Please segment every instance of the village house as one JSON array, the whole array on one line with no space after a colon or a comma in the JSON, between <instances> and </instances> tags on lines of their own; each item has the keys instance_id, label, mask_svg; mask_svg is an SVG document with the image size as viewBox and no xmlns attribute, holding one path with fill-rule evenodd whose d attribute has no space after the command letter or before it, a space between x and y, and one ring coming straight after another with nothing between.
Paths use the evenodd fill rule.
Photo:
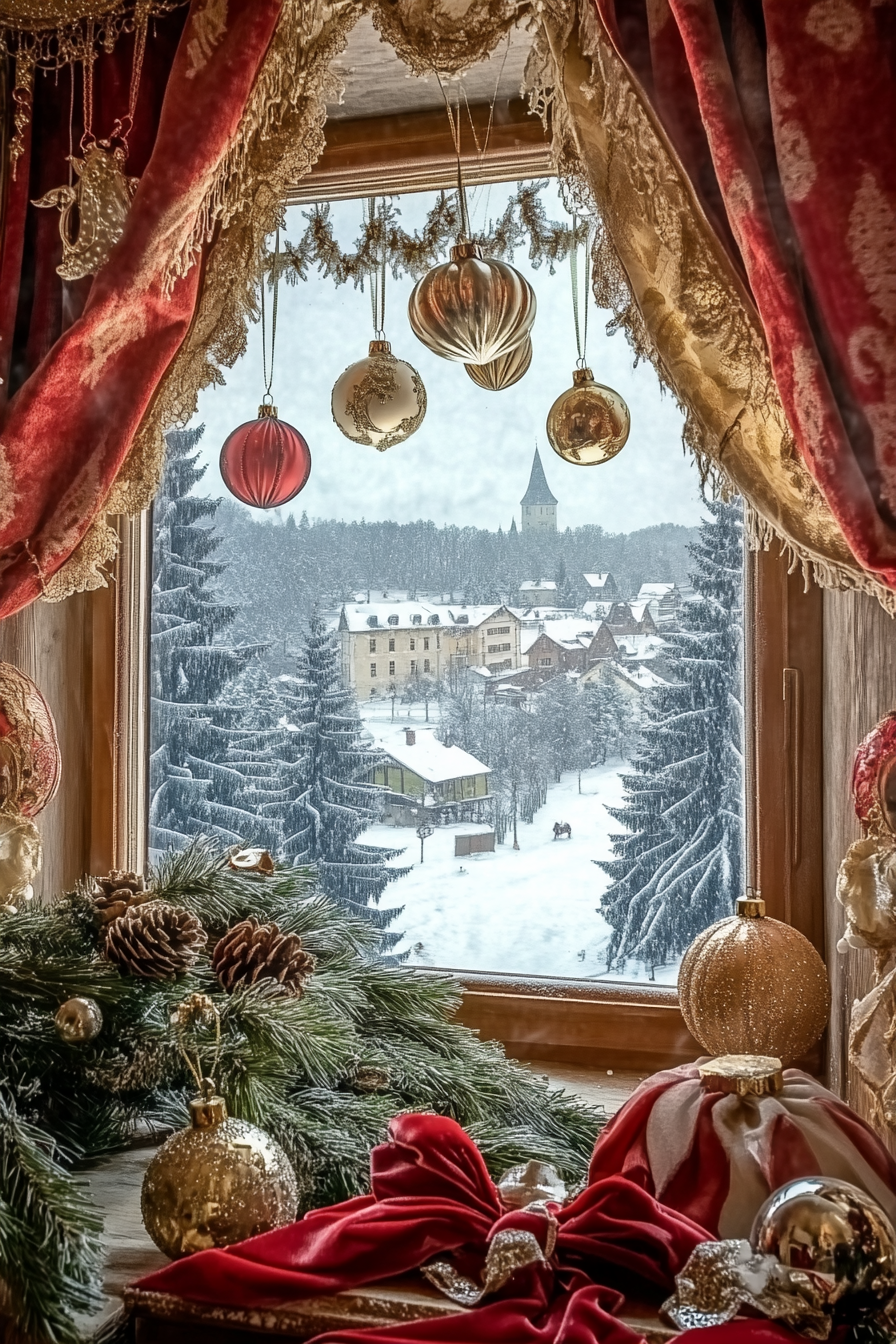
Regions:
<instances>
[{"instance_id":1,"label":"village house","mask_svg":"<svg viewBox=\"0 0 896 1344\"><path fill-rule=\"evenodd\" d=\"M528 609L536 607L557 607L558 586L556 582L548 579L522 581L519 590L519 597L521 605Z\"/></svg>"},{"instance_id":2,"label":"village house","mask_svg":"<svg viewBox=\"0 0 896 1344\"><path fill-rule=\"evenodd\" d=\"M582 577L588 590L589 600L615 600L620 596L617 583L613 575L607 571L603 573L584 573Z\"/></svg>"},{"instance_id":3,"label":"village house","mask_svg":"<svg viewBox=\"0 0 896 1344\"><path fill-rule=\"evenodd\" d=\"M386 789L384 800L384 821L395 826L417 826L423 819L436 824L487 820L490 797L488 786L490 768L457 746L446 746L437 739L432 731L406 728L402 737L381 744L386 759L370 773L369 781Z\"/></svg>"},{"instance_id":4,"label":"village house","mask_svg":"<svg viewBox=\"0 0 896 1344\"><path fill-rule=\"evenodd\" d=\"M605 619L614 635L629 634L656 634L657 627L650 609L650 602L646 599L637 599L630 602L617 601L613 603Z\"/></svg>"},{"instance_id":5,"label":"village house","mask_svg":"<svg viewBox=\"0 0 896 1344\"><path fill-rule=\"evenodd\" d=\"M580 621L566 619L546 621L539 630L524 633L522 647L529 668L538 673L538 681L547 680L561 673L583 673L596 662L617 656L617 646L612 634L605 623L583 627Z\"/></svg>"},{"instance_id":6,"label":"village house","mask_svg":"<svg viewBox=\"0 0 896 1344\"><path fill-rule=\"evenodd\" d=\"M392 694L425 676L439 681L455 669L480 665L493 671L520 666L520 618L512 609L501 605L466 606L405 601L397 602L348 603L342 607L337 627L340 643L342 679L362 700Z\"/></svg>"},{"instance_id":7,"label":"village house","mask_svg":"<svg viewBox=\"0 0 896 1344\"><path fill-rule=\"evenodd\" d=\"M676 583L642 583L635 601L646 601L656 628L671 627L677 625L683 598Z\"/></svg>"}]
</instances>

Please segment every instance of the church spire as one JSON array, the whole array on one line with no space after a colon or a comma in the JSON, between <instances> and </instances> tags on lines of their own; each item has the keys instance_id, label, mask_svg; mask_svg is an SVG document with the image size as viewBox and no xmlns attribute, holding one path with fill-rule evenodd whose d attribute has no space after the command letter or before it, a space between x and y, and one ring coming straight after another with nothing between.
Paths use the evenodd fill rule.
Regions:
<instances>
[{"instance_id":1,"label":"church spire","mask_svg":"<svg viewBox=\"0 0 896 1344\"><path fill-rule=\"evenodd\" d=\"M557 501L549 489L537 447L536 447L527 491L520 501L521 505L556 506Z\"/></svg>"},{"instance_id":2,"label":"church spire","mask_svg":"<svg viewBox=\"0 0 896 1344\"><path fill-rule=\"evenodd\" d=\"M538 450L536 446L527 490L521 501L522 511L522 531L557 531L557 501L549 489Z\"/></svg>"}]
</instances>

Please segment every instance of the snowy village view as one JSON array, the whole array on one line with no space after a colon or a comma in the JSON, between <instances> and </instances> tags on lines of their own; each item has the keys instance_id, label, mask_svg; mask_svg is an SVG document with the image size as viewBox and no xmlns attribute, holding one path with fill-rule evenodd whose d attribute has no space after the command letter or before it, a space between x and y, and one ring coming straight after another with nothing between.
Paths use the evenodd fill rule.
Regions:
<instances>
[{"instance_id":1,"label":"snowy village view","mask_svg":"<svg viewBox=\"0 0 896 1344\"><path fill-rule=\"evenodd\" d=\"M675 983L681 954L698 931L732 910L743 880L743 533L740 502L705 501L692 460L681 453L678 411L661 398L653 370L635 369L621 339L602 337L599 357L632 406L633 440L614 462L582 473L536 445L545 402L569 381L568 292L546 269L529 270L542 324L531 371L518 387L495 398L412 342L397 282L390 335L419 369L430 395L426 422L416 439L383 455L344 444L320 406L357 342L364 301L313 276L301 289L294 317L281 297L281 359L290 369L283 404L300 385L302 404L286 416L306 430L315 460L309 487L287 511L253 512L227 497L216 466L221 441L256 399L258 344L236 367L233 382L201 403L195 428L170 433L166 472L154 513L150 844L155 857L198 834L269 849L281 863L316 864L323 889L382 928L386 947L406 964L521 975ZM312 321L316 344L313 376L307 377L304 329ZM333 211L349 228L354 202Z\"/></svg>"}]
</instances>

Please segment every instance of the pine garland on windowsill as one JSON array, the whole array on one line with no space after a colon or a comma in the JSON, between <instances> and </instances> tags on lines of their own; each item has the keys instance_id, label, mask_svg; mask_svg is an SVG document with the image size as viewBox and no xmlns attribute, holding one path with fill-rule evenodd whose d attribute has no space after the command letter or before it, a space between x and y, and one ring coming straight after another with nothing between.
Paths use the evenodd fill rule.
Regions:
<instances>
[{"instance_id":1,"label":"pine garland on windowsill","mask_svg":"<svg viewBox=\"0 0 896 1344\"><path fill-rule=\"evenodd\" d=\"M530 1156L552 1161L572 1183L582 1178L603 1114L550 1089L534 1075L505 1059L501 1050L449 1019L460 995L453 978L386 963L376 928L319 893L312 870L291 868L269 877L234 872L217 846L200 839L183 853L168 855L148 879L155 897L194 915L208 935L207 949L190 971L172 980L149 980L123 973L100 954L103 937L88 883L48 907L0 916L0 1314L12 1315L17 1331L33 1340L75 1344L80 1335L76 1318L94 1310L102 1277L101 1220L74 1170L129 1144L137 1124L163 1130L186 1125L190 1082L168 1022L173 1007L193 991L211 994L221 1015L223 1041L217 1081L231 1112L261 1126L279 1140L312 1190L308 1207L338 1201L366 1190L370 1147L383 1139L390 1116L409 1107L454 1116L475 1137L494 1175ZM223 932L250 915L299 937L317 965L300 998L279 993L269 981L224 993L211 968L210 952ZM103 1010L103 1030L88 1044L66 1044L57 1033L53 1018L61 1003L74 995L92 998Z\"/></svg>"}]
</instances>

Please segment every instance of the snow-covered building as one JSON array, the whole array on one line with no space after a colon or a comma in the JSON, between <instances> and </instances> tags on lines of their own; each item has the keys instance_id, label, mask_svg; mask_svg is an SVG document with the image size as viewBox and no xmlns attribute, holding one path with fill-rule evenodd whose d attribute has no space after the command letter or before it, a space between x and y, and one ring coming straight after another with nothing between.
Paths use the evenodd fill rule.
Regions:
<instances>
[{"instance_id":1,"label":"snow-covered building","mask_svg":"<svg viewBox=\"0 0 896 1344\"><path fill-rule=\"evenodd\" d=\"M614 600L619 597L618 585L613 575L607 571L599 573L584 573L582 577L589 593L589 600Z\"/></svg>"},{"instance_id":2,"label":"snow-covered building","mask_svg":"<svg viewBox=\"0 0 896 1344\"><path fill-rule=\"evenodd\" d=\"M386 758L371 774L370 781L385 788L384 819L395 826L418 826L423 819L438 824L460 821L482 821L487 819L487 808L490 798L488 783L490 768L457 746L446 746L437 739L433 731L405 728L401 736L393 735L390 740L378 742Z\"/></svg>"},{"instance_id":3,"label":"snow-covered building","mask_svg":"<svg viewBox=\"0 0 896 1344\"><path fill-rule=\"evenodd\" d=\"M617 601L613 603L605 619L614 635L625 634L655 634L657 629L650 607L650 601L646 599L637 599L629 602Z\"/></svg>"},{"instance_id":4,"label":"snow-covered building","mask_svg":"<svg viewBox=\"0 0 896 1344\"><path fill-rule=\"evenodd\" d=\"M573 672L583 673L596 662L617 656L618 650L613 635L604 622L583 627L581 620L572 619L545 621L539 631L525 631L522 641L522 649L530 669L536 670L545 680L560 673Z\"/></svg>"},{"instance_id":5,"label":"snow-covered building","mask_svg":"<svg viewBox=\"0 0 896 1344\"><path fill-rule=\"evenodd\" d=\"M542 607L556 607L558 598L558 586L556 582L548 579L522 581L519 590L519 598L521 605L527 608Z\"/></svg>"},{"instance_id":6,"label":"snow-covered building","mask_svg":"<svg viewBox=\"0 0 896 1344\"><path fill-rule=\"evenodd\" d=\"M520 666L520 618L513 610L502 605L435 604L416 600L344 604L336 624L340 642L343 685L353 688L361 700L398 692L415 680L425 677L438 681L454 669L483 665L493 671Z\"/></svg>"},{"instance_id":7,"label":"snow-covered building","mask_svg":"<svg viewBox=\"0 0 896 1344\"><path fill-rule=\"evenodd\" d=\"M536 448L527 489L521 501L521 533L533 531L557 531L557 501L548 486L538 450Z\"/></svg>"},{"instance_id":8,"label":"snow-covered building","mask_svg":"<svg viewBox=\"0 0 896 1344\"><path fill-rule=\"evenodd\" d=\"M669 627L677 624L682 602L681 592L675 583L642 583L635 601L646 601L656 628Z\"/></svg>"}]
</instances>

